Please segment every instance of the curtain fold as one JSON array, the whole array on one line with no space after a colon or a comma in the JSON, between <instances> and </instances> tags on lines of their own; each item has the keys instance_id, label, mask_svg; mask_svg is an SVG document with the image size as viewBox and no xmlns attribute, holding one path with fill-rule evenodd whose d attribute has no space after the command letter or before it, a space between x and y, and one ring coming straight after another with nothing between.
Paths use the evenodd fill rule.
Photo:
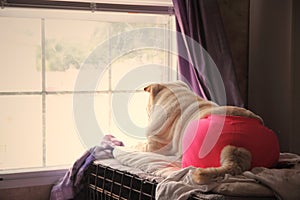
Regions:
<instances>
[{"instance_id":1,"label":"curtain fold","mask_svg":"<svg viewBox=\"0 0 300 200\"><path fill-rule=\"evenodd\" d=\"M176 27L179 37L177 38L179 57L178 63L179 67L180 79L186 82L190 85L194 92L206 99L214 101L221 105L231 105L243 107L244 105L238 86L230 50L227 41L219 7L217 0L173 0L174 9L176 18Z\"/></svg>"}]
</instances>

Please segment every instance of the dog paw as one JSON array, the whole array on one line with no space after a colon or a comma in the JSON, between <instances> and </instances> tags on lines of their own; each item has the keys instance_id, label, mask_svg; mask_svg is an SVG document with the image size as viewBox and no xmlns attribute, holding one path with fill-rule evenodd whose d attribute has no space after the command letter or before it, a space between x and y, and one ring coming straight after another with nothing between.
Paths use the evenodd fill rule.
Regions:
<instances>
[{"instance_id":1,"label":"dog paw","mask_svg":"<svg viewBox=\"0 0 300 200\"><path fill-rule=\"evenodd\" d=\"M207 172L207 170L206 169L198 168L193 172L192 178L193 180L196 184L206 184L211 183L214 179L215 178L211 173Z\"/></svg>"}]
</instances>

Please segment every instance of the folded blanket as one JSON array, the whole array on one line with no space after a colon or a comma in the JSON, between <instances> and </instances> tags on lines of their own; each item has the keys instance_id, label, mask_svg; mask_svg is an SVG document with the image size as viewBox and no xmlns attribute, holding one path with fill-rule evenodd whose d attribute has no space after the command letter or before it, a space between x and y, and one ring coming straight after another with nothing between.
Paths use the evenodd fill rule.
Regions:
<instances>
[{"instance_id":1,"label":"folded blanket","mask_svg":"<svg viewBox=\"0 0 300 200\"><path fill-rule=\"evenodd\" d=\"M288 169L270 169L258 167L246 172L239 176L233 176L227 175L223 178L216 179L215 182L205 185L198 185L193 182L191 175L195 168L191 167L183 169L170 175L163 182L159 183L156 192L156 199L164 199L167 195L169 199L185 200L193 193L198 192L204 193L209 192L233 196L258 197L270 197L275 195L276 199L289 200L296 200L300 199L300 156L295 154L281 154L279 161L279 163L284 162L294 163L293 167ZM213 195L212 199L217 199L219 198Z\"/></svg>"},{"instance_id":2,"label":"folded blanket","mask_svg":"<svg viewBox=\"0 0 300 200\"><path fill-rule=\"evenodd\" d=\"M142 170L147 173L150 173L156 176L164 177L165 178L172 173L177 171L180 170L181 166L181 162L177 160L177 157L173 156L166 156L159 154L151 152L141 152L137 150L125 147L120 146L115 148L113 151L113 155L115 159L116 159L121 163L126 166L128 166Z\"/></svg>"},{"instance_id":3,"label":"folded blanket","mask_svg":"<svg viewBox=\"0 0 300 200\"><path fill-rule=\"evenodd\" d=\"M246 172L243 174L247 177L252 178L271 189L274 193L278 199L287 200L300 200L300 156L293 154L288 153L286 154L282 154L281 158L281 162L289 163L291 168L277 169L258 168L254 168L251 172Z\"/></svg>"},{"instance_id":4,"label":"folded blanket","mask_svg":"<svg viewBox=\"0 0 300 200\"><path fill-rule=\"evenodd\" d=\"M170 200L168 199L176 200L186 200L191 194L201 192L208 192L218 185L218 183L214 183L209 185L195 185L191 177L191 173L194 168L193 167L189 167L178 171L172 174L160 183L158 185L156 189L156 194L155 199L164 200ZM208 199L216 200L223 199L223 195L213 194L215 195L206 196L205 200L206 199L210 198Z\"/></svg>"},{"instance_id":5,"label":"folded blanket","mask_svg":"<svg viewBox=\"0 0 300 200\"><path fill-rule=\"evenodd\" d=\"M182 200L187 199L193 194L202 195L207 199L217 200L223 198L223 195L251 197L272 197L276 196L277 199L292 200L300 199L300 156L295 154L285 153L281 153L279 160L278 167L282 168L284 169L270 169L259 167L255 168L250 171L245 172L241 175L237 176L226 175L224 178L219 177L212 183L204 185L199 185L194 183L191 177L194 167L190 167L182 169L179 168L180 164L173 157L149 152L141 152L123 147L116 147L113 152L114 158L124 165L140 169L165 178L163 181L158 184L156 191L156 199L163 200L163 199ZM216 194L214 195L207 195L208 191Z\"/></svg>"}]
</instances>

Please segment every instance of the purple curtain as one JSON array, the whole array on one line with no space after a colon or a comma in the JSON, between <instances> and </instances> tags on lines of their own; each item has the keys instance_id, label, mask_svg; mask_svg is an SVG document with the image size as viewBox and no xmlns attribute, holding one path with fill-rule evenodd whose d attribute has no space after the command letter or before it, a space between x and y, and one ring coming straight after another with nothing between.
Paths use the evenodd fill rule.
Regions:
<instances>
[{"instance_id":1,"label":"purple curtain","mask_svg":"<svg viewBox=\"0 0 300 200\"><path fill-rule=\"evenodd\" d=\"M217 0L173 0L176 19L176 27L180 37L177 37L178 48L179 52L179 72L182 80L188 83L197 94L208 100L212 100L221 105L231 105L244 107L244 105L238 86L230 50L226 39L225 32L219 7ZM202 46L208 53L208 54L200 50L198 46ZM215 72L214 67L219 72L219 76ZM213 62L215 67L211 66ZM207 55L210 55L209 59Z\"/></svg>"}]
</instances>

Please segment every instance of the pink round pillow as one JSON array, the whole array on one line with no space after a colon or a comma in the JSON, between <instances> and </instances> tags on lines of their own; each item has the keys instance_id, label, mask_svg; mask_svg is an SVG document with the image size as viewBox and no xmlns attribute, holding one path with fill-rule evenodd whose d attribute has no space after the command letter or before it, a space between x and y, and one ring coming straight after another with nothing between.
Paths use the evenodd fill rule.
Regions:
<instances>
[{"instance_id":1,"label":"pink round pillow","mask_svg":"<svg viewBox=\"0 0 300 200\"><path fill-rule=\"evenodd\" d=\"M257 119L238 116L208 115L208 117L190 122L185 131L182 144L183 146L183 150L182 167L186 167L191 166L204 168L211 167L220 167L220 154L223 148L228 145L231 145L239 147L243 147L250 151L252 156L251 167L272 167L277 163L280 151L279 144L276 134L271 130L266 127Z\"/></svg>"}]
</instances>

